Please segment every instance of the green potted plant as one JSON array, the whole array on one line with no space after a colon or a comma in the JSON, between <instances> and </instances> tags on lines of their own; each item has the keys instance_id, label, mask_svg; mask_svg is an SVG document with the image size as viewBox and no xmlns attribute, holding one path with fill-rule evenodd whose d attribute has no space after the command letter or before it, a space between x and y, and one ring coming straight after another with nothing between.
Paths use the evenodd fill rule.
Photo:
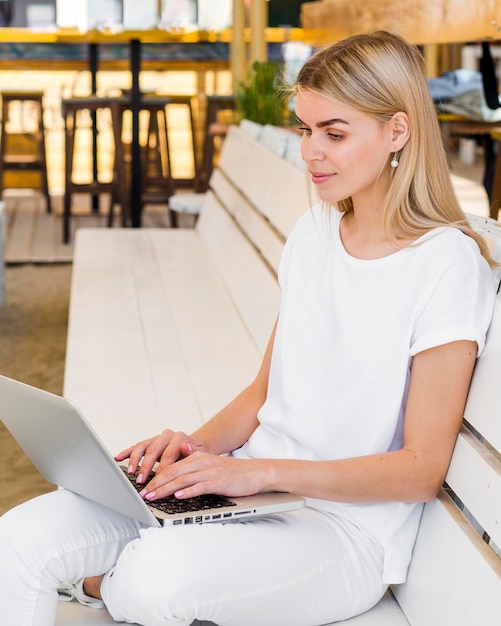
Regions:
<instances>
[{"instance_id":1,"label":"green potted plant","mask_svg":"<svg viewBox=\"0 0 501 626\"><path fill-rule=\"evenodd\" d=\"M239 119L247 119L263 125L268 124L276 126L282 126L286 124L288 115L286 100L280 90L281 65L272 61L260 62L254 62L245 82L240 83L236 95L236 106Z\"/></svg>"}]
</instances>

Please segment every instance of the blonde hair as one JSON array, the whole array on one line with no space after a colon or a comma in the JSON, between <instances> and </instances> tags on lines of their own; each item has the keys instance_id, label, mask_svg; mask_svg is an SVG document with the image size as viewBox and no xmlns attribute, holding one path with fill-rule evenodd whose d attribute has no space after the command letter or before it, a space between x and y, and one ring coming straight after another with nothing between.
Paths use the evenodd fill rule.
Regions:
<instances>
[{"instance_id":1,"label":"blonde hair","mask_svg":"<svg viewBox=\"0 0 501 626\"><path fill-rule=\"evenodd\" d=\"M419 49L398 36L385 31L378 31L372 34L356 35L319 49L305 64L299 72L293 91L311 90L341 104L372 116L381 121L386 121L399 111L405 112L409 118L411 133L408 141L399 154L399 166L394 169L383 209L385 230L390 240L397 244L403 240L416 239L431 229L440 226L454 226L476 241L482 254L491 266L495 265L484 239L471 228L459 204L452 183L435 108L431 98L424 72L424 61ZM352 199L348 198L336 204L338 209L345 212L353 209Z\"/></svg>"}]
</instances>

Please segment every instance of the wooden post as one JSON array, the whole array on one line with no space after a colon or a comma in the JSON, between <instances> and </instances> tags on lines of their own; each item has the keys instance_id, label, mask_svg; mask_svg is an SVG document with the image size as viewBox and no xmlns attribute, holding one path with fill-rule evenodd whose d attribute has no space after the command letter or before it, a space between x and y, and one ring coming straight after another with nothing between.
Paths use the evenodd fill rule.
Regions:
<instances>
[{"instance_id":1,"label":"wooden post","mask_svg":"<svg viewBox=\"0 0 501 626\"><path fill-rule=\"evenodd\" d=\"M439 68L440 46L436 44L428 44L424 46L424 54L426 74L427 78L432 78L438 76L440 72Z\"/></svg>"},{"instance_id":2,"label":"wooden post","mask_svg":"<svg viewBox=\"0 0 501 626\"><path fill-rule=\"evenodd\" d=\"M251 0L250 13L251 40L250 47L250 61L251 63L255 61L263 62L267 60L267 47L266 43L265 30L267 26L267 4L266 0Z\"/></svg>"},{"instance_id":3,"label":"wooden post","mask_svg":"<svg viewBox=\"0 0 501 626\"><path fill-rule=\"evenodd\" d=\"M232 74L233 93L236 93L238 84L245 79L246 69L246 55L244 34L245 28L245 17L244 0L233 0L233 19L232 38L230 46L230 67Z\"/></svg>"}]
</instances>

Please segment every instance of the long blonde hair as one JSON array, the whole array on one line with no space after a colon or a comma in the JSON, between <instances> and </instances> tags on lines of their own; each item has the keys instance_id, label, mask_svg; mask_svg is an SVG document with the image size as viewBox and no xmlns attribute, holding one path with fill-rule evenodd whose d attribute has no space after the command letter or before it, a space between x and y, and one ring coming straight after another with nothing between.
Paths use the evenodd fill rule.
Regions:
<instances>
[{"instance_id":1,"label":"long blonde hair","mask_svg":"<svg viewBox=\"0 0 501 626\"><path fill-rule=\"evenodd\" d=\"M424 61L419 49L398 36L385 31L378 31L372 34L356 35L319 49L305 64L299 72L293 91L312 90L338 103L370 115L379 120L386 121L399 111L405 112L409 119L411 131L409 140L400 153L398 167L394 169L383 209L385 230L390 240L398 245L399 241L418 238L431 229L440 226L454 226L476 241L482 254L492 267L496 265L491 257L485 240L471 228L459 204L452 183L435 108L430 95L424 72ZM353 210L352 198L348 198L336 204L339 211Z\"/></svg>"}]
</instances>

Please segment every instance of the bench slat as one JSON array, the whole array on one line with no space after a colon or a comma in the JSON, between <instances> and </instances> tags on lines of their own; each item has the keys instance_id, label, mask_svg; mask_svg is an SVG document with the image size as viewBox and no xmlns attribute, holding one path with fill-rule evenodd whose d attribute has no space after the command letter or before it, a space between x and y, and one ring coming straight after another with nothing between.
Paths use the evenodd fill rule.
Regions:
<instances>
[{"instance_id":1,"label":"bench slat","mask_svg":"<svg viewBox=\"0 0 501 626\"><path fill-rule=\"evenodd\" d=\"M139 327L131 326L130 331L143 338L148 362L148 373L151 379L158 412L160 430L167 425L173 429L189 428L194 429L202 424L200 408L195 400L193 385L185 364L186 359L179 336L171 300L173 294L163 280L163 267L159 261L151 239L155 233L149 231L140 239L133 234L128 248L122 251L123 260L128 262L129 271L134 280L135 290L135 304L139 312ZM192 233L186 232L184 247L192 249L199 247ZM124 232L122 236L125 240L130 238Z\"/></svg>"},{"instance_id":2,"label":"bench slat","mask_svg":"<svg viewBox=\"0 0 501 626\"><path fill-rule=\"evenodd\" d=\"M210 255L197 232L184 230L185 236L178 237L177 231L152 229L146 231L153 249L174 328L181 348L183 359L181 366L186 369L192 386L191 393L195 397L203 420L210 418L256 377L261 360L261 354L255 342L242 322L240 314ZM169 425L170 415L165 415L164 424ZM170 393L177 396L180 391L172 388ZM192 429L189 423L183 430ZM162 348L158 347L160 358Z\"/></svg>"},{"instance_id":3,"label":"bench slat","mask_svg":"<svg viewBox=\"0 0 501 626\"><path fill-rule=\"evenodd\" d=\"M132 268L139 274L143 267L145 275L154 274L155 268L147 241L138 233L129 232L128 238L118 231L109 239L103 229L78 230L75 246L75 255L78 260L73 269L64 387L64 394L78 405L110 450L116 452L134 441L154 433L161 427L161 417L151 376L150 359L142 330L141 305L137 280ZM172 354L176 349L174 329L170 336L161 332L157 342ZM173 329L168 311L159 292L156 296L158 307L162 310L163 326ZM117 428L120 422L127 424L127 428Z\"/></svg>"},{"instance_id":4,"label":"bench slat","mask_svg":"<svg viewBox=\"0 0 501 626\"><path fill-rule=\"evenodd\" d=\"M251 381L259 366L261 354L245 327L229 293L197 233L189 230L174 232L169 230L115 231L110 239L105 230L80 230L76 240L78 262L72 283L79 286L72 293L65 375L64 394L79 406L111 451L115 452L135 441L159 432L166 426L193 431ZM117 421L127 423L127 428L117 428Z\"/></svg>"},{"instance_id":5,"label":"bench slat","mask_svg":"<svg viewBox=\"0 0 501 626\"><path fill-rule=\"evenodd\" d=\"M220 170L215 170L211 180L211 187L220 202L233 217L259 251L270 265L277 274L284 244L284 238L270 228L269 224L262 214L258 213L255 209L224 175Z\"/></svg>"},{"instance_id":6,"label":"bench slat","mask_svg":"<svg viewBox=\"0 0 501 626\"><path fill-rule=\"evenodd\" d=\"M458 438L449 470L446 478L446 482L465 505L470 513L483 530L487 532L496 545L501 547L501 461L480 443L472 433L464 428Z\"/></svg>"},{"instance_id":7,"label":"bench slat","mask_svg":"<svg viewBox=\"0 0 501 626\"><path fill-rule=\"evenodd\" d=\"M499 382L501 371L501 296L498 296L493 320L489 331L487 344L484 352L477 363L465 410L465 418L481 435L487 439L492 446L501 453L501 424L499 402L499 395L495 392L499 387Z\"/></svg>"},{"instance_id":8,"label":"bench slat","mask_svg":"<svg viewBox=\"0 0 501 626\"><path fill-rule=\"evenodd\" d=\"M442 493L438 500L426 504L410 568L407 583L394 587L394 592L412 626L491 626L501 622L501 564L499 560L473 529L446 495Z\"/></svg>"},{"instance_id":9,"label":"bench slat","mask_svg":"<svg viewBox=\"0 0 501 626\"><path fill-rule=\"evenodd\" d=\"M270 270L256 253L254 248L218 201L210 191L197 225L197 229L211 254L245 322L261 353L263 355L278 313L280 300L280 290L275 278Z\"/></svg>"},{"instance_id":10,"label":"bench slat","mask_svg":"<svg viewBox=\"0 0 501 626\"><path fill-rule=\"evenodd\" d=\"M404 616L390 591L389 590L378 604L368 612L344 621L345 626L409 626L409 623ZM55 626L111 626L116 624L106 610L94 610L75 603L59 602L58 613ZM191 626L216 626L211 622L196 620Z\"/></svg>"},{"instance_id":11,"label":"bench slat","mask_svg":"<svg viewBox=\"0 0 501 626\"><path fill-rule=\"evenodd\" d=\"M409 626L409 623L402 612L391 591L389 589L377 605L367 612L344 621L341 623L347 626Z\"/></svg>"},{"instance_id":12,"label":"bench slat","mask_svg":"<svg viewBox=\"0 0 501 626\"><path fill-rule=\"evenodd\" d=\"M230 127L228 136L223 145L218 166L243 194L278 230L284 236L288 236L298 218L310 204L306 189L304 172L285 160L277 157L270 149L256 141L237 127Z\"/></svg>"},{"instance_id":13,"label":"bench slat","mask_svg":"<svg viewBox=\"0 0 501 626\"><path fill-rule=\"evenodd\" d=\"M59 601L55 626L116 626L117 622L113 620L107 610L98 610L83 606L74 601L70 602ZM133 623L132 626L140 626Z\"/></svg>"}]
</instances>

